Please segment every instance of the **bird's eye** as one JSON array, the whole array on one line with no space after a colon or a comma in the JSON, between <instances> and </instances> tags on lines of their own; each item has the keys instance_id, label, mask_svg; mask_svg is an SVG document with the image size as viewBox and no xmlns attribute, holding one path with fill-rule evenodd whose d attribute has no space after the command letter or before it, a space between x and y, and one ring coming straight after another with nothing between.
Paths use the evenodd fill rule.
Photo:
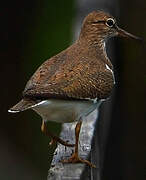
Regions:
<instances>
[{"instance_id":1,"label":"bird's eye","mask_svg":"<svg viewBox=\"0 0 146 180\"><path fill-rule=\"evenodd\" d=\"M115 23L114 19L110 18L108 20L107 18L106 25L109 27L113 27Z\"/></svg>"}]
</instances>

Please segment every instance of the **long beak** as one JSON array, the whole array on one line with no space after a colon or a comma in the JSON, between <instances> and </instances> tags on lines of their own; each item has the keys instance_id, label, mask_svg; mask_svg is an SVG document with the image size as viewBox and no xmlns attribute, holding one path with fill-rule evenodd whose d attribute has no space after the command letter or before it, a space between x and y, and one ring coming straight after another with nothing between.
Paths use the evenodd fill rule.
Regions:
<instances>
[{"instance_id":1,"label":"long beak","mask_svg":"<svg viewBox=\"0 0 146 180\"><path fill-rule=\"evenodd\" d=\"M121 36L127 38L135 39L136 40L143 41L142 38L136 36L131 34L132 33L129 33L126 31L122 29L117 26L116 28L119 36Z\"/></svg>"}]
</instances>

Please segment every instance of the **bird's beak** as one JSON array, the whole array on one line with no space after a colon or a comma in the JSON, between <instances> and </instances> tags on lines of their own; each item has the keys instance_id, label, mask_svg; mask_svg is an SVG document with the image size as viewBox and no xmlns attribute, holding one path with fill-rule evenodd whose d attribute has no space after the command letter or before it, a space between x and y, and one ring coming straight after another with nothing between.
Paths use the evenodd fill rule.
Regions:
<instances>
[{"instance_id":1,"label":"bird's beak","mask_svg":"<svg viewBox=\"0 0 146 180\"><path fill-rule=\"evenodd\" d=\"M130 33L129 33L126 31L122 29L117 26L116 28L118 33L118 37L119 36L127 38L135 39L136 40L143 41L142 38L136 36Z\"/></svg>"}]
</instances>

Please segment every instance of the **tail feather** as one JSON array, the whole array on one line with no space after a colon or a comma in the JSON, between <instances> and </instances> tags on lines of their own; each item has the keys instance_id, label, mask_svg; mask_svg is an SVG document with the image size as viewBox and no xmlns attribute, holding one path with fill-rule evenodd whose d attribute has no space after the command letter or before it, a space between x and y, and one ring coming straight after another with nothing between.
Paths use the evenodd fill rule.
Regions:
<instances>
[{"instance_id":1,"label":"tail feather","mask_svg":"<svg viewBox=\"0 0 146 180\"><path fill-rule=\"evenodd\" d=\"M40 102L41 101L37 101L28 99L22 99L22 100L18 102L18 103L8 110L8 112L13 113L17 113L23 111L24 111L31 108Z\"/></svg>"}]
</instances>

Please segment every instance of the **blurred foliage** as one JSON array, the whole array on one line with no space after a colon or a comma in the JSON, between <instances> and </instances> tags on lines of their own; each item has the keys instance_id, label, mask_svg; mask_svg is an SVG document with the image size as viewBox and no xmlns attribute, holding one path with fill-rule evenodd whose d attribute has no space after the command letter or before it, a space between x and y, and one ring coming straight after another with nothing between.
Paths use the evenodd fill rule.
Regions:
<instances>
[{"instance_id":1,"label":"blurred foliage","mask_svg":"<svg viewBox=\"0 0 146 180\"><path fill-rule=\"evenodd\" d=\"M28 70L27 71L27 75L29 78L32 73L32 69L36 69L42 62L52 56L58 53L62 50L66 48L69 44L72 38L71 31L73 15L73 1L66 1L68 0L60 1L51 1L45 0L38 3L38 2L31 20L28 24L27 31L29 30L30 31L25 34L28 38L25 38L25 47L23 50L23 62L23 67ZM30 63L31 61L31 65L30 67Z\"/></svg>"}]
</instances>

